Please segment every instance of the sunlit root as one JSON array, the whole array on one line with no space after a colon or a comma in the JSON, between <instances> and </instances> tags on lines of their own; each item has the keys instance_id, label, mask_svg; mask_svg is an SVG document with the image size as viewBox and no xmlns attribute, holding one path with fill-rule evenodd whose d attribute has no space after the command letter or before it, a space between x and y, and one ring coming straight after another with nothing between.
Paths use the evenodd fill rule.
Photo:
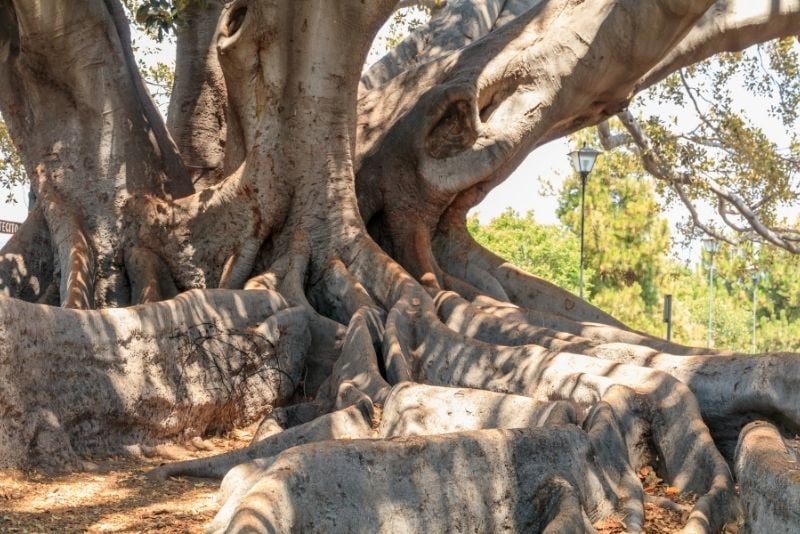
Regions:
<instances>
[{"instance_id":1,"label":"sunlit root","mask_svg":"<svg viewBox=\"0 0 800 534\"><path fill-rule=\"evenodd\" d=\"M764 418L774 413L782 413L781 422L791 433L800 429L800 401L796 384L800 366L800 357L796 354L741 355L725 354L699 356L677 355L661 352L649 347L631 343L609 343L540 326L520 315L474 306L452 293L440 292L436 298L437 312L456 331L478 340L503 345L519 346L532 343L557 352L578 353L620 363L635 365L668 373L688 386L697 399L705 422L708 424L716 442L726 456L731 458L740 427L761 414Z\"/></svg>"},{"instance_id":2,"label":"sunlit root","mask_svg":"<svg viewBox=\"0 0 800 534\"><path fill-rule=\"evenodd\" d=\"M691 491L702 495L689 518L688 528L715 530L734 515L733 482L727 465L715 445L701 417L697 401L686 386L666 373L577 354L550 351L536 346L510 347L494 346L461 337L434 323L422 338L423 342L418 351L417 367L420 380L436 384L467 387L526 395L541 400L566 399L586 405L593 405L602 400L610 405L618 420L634 466L648 459L643 450L636 451L633 444L640 443L647 449L658 452L665 479L683 491ZM446 352L439 349L443 346L450 346Z\"/></svg>"},{"instance_id":3,"label":"sunlit root","mask_svg":"<svg viewBox=\"0 0 800 534\"><path fill-rule=\"evenodd\" d=\"M265 470L257 473L256 481L246 494L234 493L223 507L224 517L215 518L210 531L289 532L451 532L467 528L480 532L494 532L505 529L521 532L541 532L553 522L554 533L565 527L585 526L584 514L593 520L606 516L614 510L586 435L575 426L560 426L543 429L489 430L391 440L364 440L315 444L295 448L282 454Z\"/></svg>"},{"instance_id":4,"label":"sunlit root","mask_svg":"<svg viewBox=\"0 0 800 534\"><path fill-rule=\"evenodd\" d=\"M441 434L468 430L489 429L532 428L546 425L569 424L578 424L583 418L582 410L574 404L564 401L544 403L527 397L466 388L451 388L409 383L402 383L393 387L384 405L378 433L381 438Z\"/></svg>"},{"instance_id":5,"label":"sunlit root","mask_svg":"<svg viewBox=\"0 0 800 534\"><path fill-rule=\"evenodd\" d=\"M740 495L744 509L745 521L747 532L758 533L762 532L779 533L797 532L800 526L800 469L797 443L787 444L774 426L768 423L760 421L746 426L742 431L736 453L735 470L740 489Z\"/></svg>"},{"instance_id":6,"label":"sunlit root","mask_svg":"<svg viewBox=\"0 0 800 534\"><path fill-rule=\"evenodd\" d=\"M636 365L668 373L688 386L697 400L704 420L711 432L718 447L728 458L732 458L739 431L747 423L758 418L771 419L788 433L797 433L800 429L800 354L793 353L750 355L676 356L637 347L614 345L605 345L595 348L593 355L614 362Z\"/></svg>"},{"instance_id":7,"label":"sunlit root","mask_svg":"<svg viewBox=\"0 0 800 534\"><path fill-rule=\"evenodd\" d=\"M48 226L56 258L61 271L60 282L60 303L64 308L89 309L94 308L94 262L92 250L79 215L68 205L66 200L49 184L44 167L40 165L37 169L41 203L45 220Z\"/></svg>"},{"instance_id":8,"label":"sunlit root","mask_svg":"<svg viewBox=\"0 0 800 534\"><path fill-rule=\"evenodd\" d=\"M499 285L507 299L503 299L527 309L548 309L552 313L574 321L586 321L624 328L623 324L611 316L570 293L547 281L529 274L482 247L467 232L464 215L455 210L445 215L439 225L439 231L434 242L434 250L436 257L443 269L451 275L479 288L484 285L483 274L489 273L493 284ZM486 292L491 296L497 292Z\"/></svg>"},{"instance_id":9,"label":"sunlit root","mask_svg":"<svg viewBox=\"0 0 800 534\"><path fill-rule=\"evenodd\" d=\"M379 342L383 333L382 319L373 308L360 308L350 321L341 354L334 366L329 381L321 388L320 397L329 403L333 402L338 409L359 402L362 398L383 404L391 388L381 375L374 345Z\"/></svg>"},{"instance_id":10,"label":"sunlit root","mask_svg":"<svg viewBox=\"0 0 800 534\"><path fill-rule=\"evenodd\" d=\"M254 443L287 429L307 423L324 414L322 408L319 403L311 401L279 407L273 410L262 420L253 436L252 441Z\"/></svg>"},{"instance_id":11,"label":"sunlit root","mask_svg":"<svg viewBox=\"0 0 800 534\"><path fill-rule=\"evenodd\" d=\"M381 376L373 346L375 317L371 308L360 308L350 321L341 354L334 367L330 378L323 386L320 392L323 403L317 409L325 411L325 405L336 411L317 417L306 423L295 426L254 441L249 447L218 456L166 465L152 472L152 476L161 478L182 475L215 478L221 478L237 466L255 459L268 458L296 445L329 440L367 438L375 436L372 427L373 401L383 402L389 391L389 387ZM238 477L241 470L247 470L251 467L243 467L229 476Z\"/></svg>"},{"instance_id":12,"label":"sunlit root","mask_svg":"<svg viewBox=\"0 0 800 534\"><path fill-rule=\"evenodd\" d=\"M132 308L98 311L74 311L3 298L0 305L0 467L36 466L52 470L80 468L79 454L117 454L130 445L190 437L258 420L271 406L287 401L293 393L300 378L309 338L305 316L300 308L290 308L278 294L268 292L192 291L166 302Z\"/></svg>"}]
</instances>

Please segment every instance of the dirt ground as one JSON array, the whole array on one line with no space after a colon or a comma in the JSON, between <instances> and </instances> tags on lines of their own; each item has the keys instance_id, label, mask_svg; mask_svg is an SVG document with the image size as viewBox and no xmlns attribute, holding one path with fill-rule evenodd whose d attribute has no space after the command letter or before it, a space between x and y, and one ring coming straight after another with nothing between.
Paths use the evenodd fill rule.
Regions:
<instances>
[{"instance_id":1,"label":"dirt ground","mask_svg":"<svg viewBox=\"0 0 800 534\"><path fill-rule=\"evenodd\" d=\"M16 470L0 470L0 533L57 533L158 532L162 534L177 534L202 532L218 510L215 497L220 481L203 479L171 478L164 482L153 481L144 476L146 472L163 463L176 460L201 457L246 446L252 438L250 431L235 431L228 436L208 439L180 446L165 446L147 451L149 456L90 459L97 467L91 471L58 476L50 476L35 472L24 473Z\"/></svg>"},{"instance_id":2,"label":"dirt ground","mask_svg":"<svg viewBox=\"0 0 800 534\"><path fill-rule=\"evenodd\" d=\"M97 466L93 471L57 476L0 469L0 533L118 533L122 532L175 534L202 533L219 508L215 498L219 482L214 480L183 478L171 478L165 482L152 481L143 474L164 462L206 456L246 446L252 437L252 429L235 431L226 437L213 438L180 446L165 446L149 452L151 456L90 459ZM645 532L652 534L672 533L678 531L696 498L691 495L680 495L676 489L665 485L648 466L638 472L650 499L645 505L646 517ZM620 519L611 518L595 524L599 534L617 534L625 531ZM725 530L726 534L736 534L739 528L730 524Z\"/></svg>"}]
</instances>

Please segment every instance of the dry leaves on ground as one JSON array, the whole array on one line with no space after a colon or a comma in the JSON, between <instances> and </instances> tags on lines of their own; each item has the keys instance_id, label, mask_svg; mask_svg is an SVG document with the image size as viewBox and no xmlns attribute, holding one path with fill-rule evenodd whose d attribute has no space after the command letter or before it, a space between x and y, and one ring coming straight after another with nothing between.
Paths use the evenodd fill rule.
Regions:
<instances>
[{"instance_id":1,"label":"dry leaves on ground","mask_svg":"<svg viewBox=\"0 0 800 534\"><path fill-rule=\"evenodd\" d=\"M245 446L253 435L247 432L237 430L224 438L213 438L181 446L168 446L156 448L154 457L123 457L95 460L97 468L91 472L51 476L40 473L25 473L15 470L0 470L0 533L56 533L157 532L161 534L176 534L202 532L219 508L214 498L220 484L215 480L172 478L164 482L150 480L143 474L166 461L206 456Z\"/></svg>"}]
</instances>

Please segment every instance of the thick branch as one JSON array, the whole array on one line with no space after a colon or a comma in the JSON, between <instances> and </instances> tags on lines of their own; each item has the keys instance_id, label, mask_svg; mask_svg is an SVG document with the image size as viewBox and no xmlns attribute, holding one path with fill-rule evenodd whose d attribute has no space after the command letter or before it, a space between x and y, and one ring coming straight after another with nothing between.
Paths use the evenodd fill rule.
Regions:
<instances>
[{"instance_id":1,"label":"thick branch","mask_svg":"<svg viewBox=\"0 0 800 534\"><path fill-rule=\"evenodd\" d=\"M178 144L184 161L189 168L196 186L201 189L221 180L224 174L223 163L226 153L225 149L227 144L235 146L240 133L228 130L237 128L227 122L227 92L216 48L217 27L225 0L212 0L202 6L193 2L189 4L184 12L186 21L176 29L176 59L175 80L170 101L167 124ZM242 161L232 161L226 168L232 170Z\"/></svg>"},{"instance_id":2,"label":"thick branch","mask_svg":"<svg viewBox=\"0 0 800 534\"><path fill-rule=\"evenodd\" d=\"M492 31L506 1L502 0L455 0L445 3L440 0L427 0L421 1L410 0L399 2L398 8L421 4L444 4L442 11L435 14L428 24L416 30L369 68L361 78L362 90L373 89L382 85L404 72L464 47ZM536 3L535 0L528 0L528 3Z\"/></svg>"},{"instance_id":3,"label":"thick branch","mask_svg":"<svg viewBox=\"0 0 800 534\"><path fill-rule=\"evenodd\" d=\"M718 0L680 43L640 80L638 87L643 88L653 85L678 69L698 62L721 52L731 52L740 51L752 45L780 37L800 34L800 0Z\"/></svg>"},{"instance_id":4,"label":"thick branch","mask_svg":"<svg viewBox=\"0 0 800 534\"><path fill-rule=\"evenodd\" d=\"M737 233L754 232L768 242L792 253L799 253L800 249L792 239L794 233L789 233L789 240L779 232L762 223L758 216L742 197L710 177L704 177L702 180L685 174L678 174L667 164L657 148L650 143L641 127L629 110L618 115L629 135L628 139L637 148L646 170L656 178L667 182L674 188L682 202L690 212L694 225L712 237L734 244L732 240L702 221L690 198L686 193L684 186L691 185L708 188L720 201L734 208L737 214L744 218L749 226L745 228L730 221L727 212L723 212L723 221ZM601 138L606 148L611 147L613 143L621 143L623 138L618 136L609 142L609 135L601 132Z\"/></svg>"}]
</instances>

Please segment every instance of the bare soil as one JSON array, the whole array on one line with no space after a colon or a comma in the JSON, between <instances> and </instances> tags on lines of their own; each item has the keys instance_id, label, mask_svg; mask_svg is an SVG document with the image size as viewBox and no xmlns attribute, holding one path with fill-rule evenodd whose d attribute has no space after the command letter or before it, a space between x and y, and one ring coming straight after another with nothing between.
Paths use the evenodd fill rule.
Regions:
<instances>
[{"instance_id":1,"label":"bare soil","mask_svg":"<svg viewBox=\"0 0 800 534\"><path fill-rule=\"evenodd\" d=\"M0 533L57 533L158 532L162 534L176 534L202 532L218 510L215 497L220 482L214 480L182 478L171 478L164 482L151 480L145 476L148 471L164 462L207 456L246 446L252 437L250 431L234 431L229 436L198 440L188 444L160 446L146 451L147 455L98 459L86 458L96 466L90 471L55 476L36 472L24 472L16 470L0 470Z\"/></svg>"}]
</instances>

